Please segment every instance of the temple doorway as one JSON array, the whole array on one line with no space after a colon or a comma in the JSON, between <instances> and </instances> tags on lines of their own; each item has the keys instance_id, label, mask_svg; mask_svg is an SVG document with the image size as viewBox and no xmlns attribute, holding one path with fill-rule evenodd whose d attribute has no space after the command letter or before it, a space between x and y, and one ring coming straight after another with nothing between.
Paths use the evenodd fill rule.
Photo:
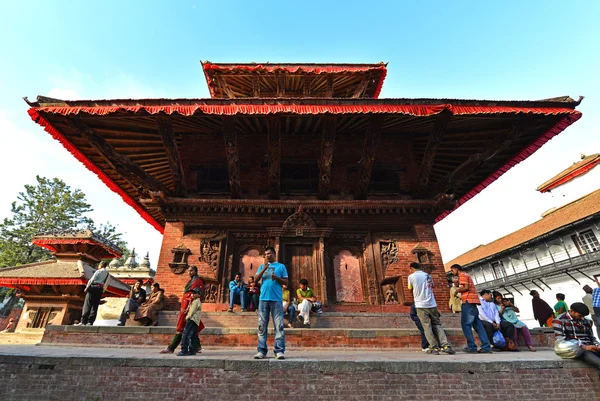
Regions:
<instances>
[{"instance_id":1,"label":"temple doorway","mask_svg":"<svg viewBox=\"0 0 600 401\"><path fill-rule=\"evenodd\" d=\"M317 275L315 263L313 255L313 244L286 244L284 247L284 262L288 271L289 281L289 287L293 298L295 298L296 291L300 279L304 278L309 281L309 287L313 289L318 297L321 297L325 294L318 294Z\"/></svg>"}]
</instances>

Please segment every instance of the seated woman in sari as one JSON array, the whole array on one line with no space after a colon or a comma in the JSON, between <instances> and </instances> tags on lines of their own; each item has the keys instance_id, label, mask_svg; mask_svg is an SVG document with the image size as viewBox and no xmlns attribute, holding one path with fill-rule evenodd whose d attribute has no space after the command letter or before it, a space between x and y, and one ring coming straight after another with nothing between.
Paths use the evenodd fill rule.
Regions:
<instances>
[{"instance_id":1,"label":"seated woman in sari","mask_svg":"<svg viewBox=\"0 0 600 401\"><path fill-rule=\"evenodd\" d=\"M161 286L157 283L154 283L152 287L152 292L147 300L142 304L138 308L134 319L143 323L144 326L157 325L157 311L163 309L164 305L164 290L159 287Z\"/></svg>"}]
</instances>

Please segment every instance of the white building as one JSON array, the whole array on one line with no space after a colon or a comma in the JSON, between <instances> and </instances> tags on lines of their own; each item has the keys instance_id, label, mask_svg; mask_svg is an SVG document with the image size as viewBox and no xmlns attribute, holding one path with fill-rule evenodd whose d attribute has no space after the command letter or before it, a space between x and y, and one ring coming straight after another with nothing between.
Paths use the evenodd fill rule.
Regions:
<instances>
[{"instance_id":1,"label":"white building","mask_svg":"<svg viewBox=\"0 0 600 401\"><path fill-rule=\"evenodd\" d=\"M555 295L559 293L565 294L567 304L581 301L585 294L581 287L587 284L595 288L594 276L600 275L600 188L586 194L590 189L600 187L600 168L594 168L600 161L600 155L596 154L586 157L582 156L582 160L558 174L537 188L556 202L562 202L543 213L541 219L491 243L477 247L447 263L446 269L457 262L472 276L478 289L490 289L499 291L508 297L514 297L514 303L521 309L520 318L531 327L537 327L538 323L533 318L530 291L535 289L546 302L552 306L557 302Z\"/></svg>"}]
</instances>

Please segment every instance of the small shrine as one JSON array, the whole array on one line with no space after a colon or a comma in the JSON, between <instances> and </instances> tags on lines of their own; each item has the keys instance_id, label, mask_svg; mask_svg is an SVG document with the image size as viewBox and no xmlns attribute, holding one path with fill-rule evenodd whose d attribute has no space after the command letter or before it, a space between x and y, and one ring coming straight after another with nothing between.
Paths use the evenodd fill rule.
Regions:
<instances>
[{"instance_id":1,"label":"small shrine","mask_svg":"<svg viewBox=\"0 0 600 401\"><path fill-rule=\"evenodd\" d=\"M84 289L102 259L121 257L122 251L117 246L87 230L81 231L68 231L39 234L33 238L33 244L52 251L53 259L34 263L0 269L0 286L17 288L25 302L25 306L16 329L31 328L43 328L50 324L55 325L69 325L80 319L85 296ZM104 295L108 297L126 297L131 287L111 274L109 284Z\"/></svg>"}]
</instances>

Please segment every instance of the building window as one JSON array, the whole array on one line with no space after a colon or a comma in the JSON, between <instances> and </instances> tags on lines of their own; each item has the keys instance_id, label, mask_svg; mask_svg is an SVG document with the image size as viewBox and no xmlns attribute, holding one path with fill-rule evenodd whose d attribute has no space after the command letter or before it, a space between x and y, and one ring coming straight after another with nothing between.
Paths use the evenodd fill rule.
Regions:
<instances>
[{"instance_id":1,"label":"building window","mask_svg":"<svg viewBox=\"0 0 600 401\"><path fill-rule=\"evenodd\" d=\"M496 261L491 263L492 271L495 280L496 279L502 278L507 276L505 267L502 261Z\"/></svg>"},{"instance_id":2,"label":"building window","mask_svg":"<svg viewBox=\"0 0 600 401\"><path fill-rule=\"evenodd\" d=\"M281 168L281 191L284 193L313 193L317 191L319 176L319 168L315 162L297 162L293 163L282 163Z\"/></svg>"},{"instance_id":3,"label":"building window","mask_svg":"<svg viewBox=\"0 0 600 401\"><path fill-rule=\"evenodd\" d=\"M595 235L592 230L588 230L572 236L573 241L581 255L595 252L600 250L600 245Z\"/></svg>"},{"instance_id":4,"label":"building window","mask_svg":"<svg viewBox=\"0 0 600 401\"><path fill-rule=\"evenodd\" d=\"M229 192L229 177L227 167L223 166L204 166L195 168L196 175L197 189L199 193L224 193Z\"/></svg>"},{"instance_id":5,"label":"building window","mask_svg":"<svg viewBox=\"0 0 600 401\"><path fill-rule=\"evenodd\" d=\"M399 177L397 171L381 166L373 166L369 187L369 191L373 193L383 194L384 193L396 194L400 192Z\"/></svg>"}]
</instances>

